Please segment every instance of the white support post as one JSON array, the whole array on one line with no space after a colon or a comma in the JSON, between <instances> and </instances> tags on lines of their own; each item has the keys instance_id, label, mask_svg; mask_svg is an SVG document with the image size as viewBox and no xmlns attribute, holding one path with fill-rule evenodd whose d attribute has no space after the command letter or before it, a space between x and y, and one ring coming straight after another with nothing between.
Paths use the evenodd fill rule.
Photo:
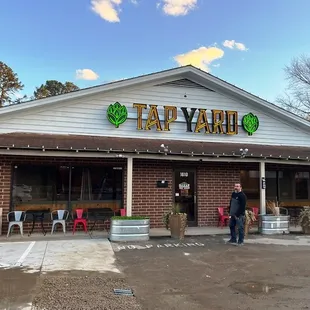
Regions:
<instances>
[{"instance_id":1,"label":"white support post","mask_svg":"<svg viewBox=\"0 0 310 310\"><path fill-rule=\"evenodd\" d=\"M259 171L260 187L260 213L261 215L265 215L266 213L266 191L265 187L266 183L265 174L265 162L263 161L261 161L259 167L260 167Z\"/></svg>"},{"instance_id":2,"label":"white support post","mask_svg":"<svg viewBox=\"0 0 310 310\"><path fill-rule=\"evenodd\" d=\"M127 216L131 216L132 214L132 191L133 173L133 159L132 157L128 157L127 160L127 187L126 206L126 214Z\"/></svg>"}]
</instances>

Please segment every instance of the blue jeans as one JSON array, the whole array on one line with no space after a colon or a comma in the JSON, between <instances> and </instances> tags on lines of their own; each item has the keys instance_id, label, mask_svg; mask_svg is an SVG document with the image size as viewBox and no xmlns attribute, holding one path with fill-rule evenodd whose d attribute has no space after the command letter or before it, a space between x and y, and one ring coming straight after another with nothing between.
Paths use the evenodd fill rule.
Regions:
<instances>
[{"instance_id":1,"label":"blue jeans","mask_svg":"<svg viewBox=\"0 0 310 310\"><path fill-rule=\"evenodd\" d=\"M231 236L231 241L233 242L237 242L236 235L236 225L238 228L239 235L238 242L239 243L243 243L244 241L244 216L239 216L239 218L232 216L230 219L229 224Z\"/></svg>"}]
</instances>

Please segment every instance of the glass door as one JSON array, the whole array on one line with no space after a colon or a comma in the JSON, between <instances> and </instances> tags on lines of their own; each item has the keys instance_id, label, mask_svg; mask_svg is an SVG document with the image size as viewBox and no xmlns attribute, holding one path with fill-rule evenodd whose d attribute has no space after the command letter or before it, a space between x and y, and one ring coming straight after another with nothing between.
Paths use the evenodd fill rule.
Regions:
<instances>
[{"instance_id":1,"label":"glass door","mask_svg":"<svg viewBox=\"0 0 310 310\"><path fill-rule=\"evenodd\" d=\"M196 170L191 168L190 169L186 168L185 169L177 168L174 174L174 202L180 207L180 212L187 213L188 226L197 226L196 193Z\"/></svg>"}]
</instances>

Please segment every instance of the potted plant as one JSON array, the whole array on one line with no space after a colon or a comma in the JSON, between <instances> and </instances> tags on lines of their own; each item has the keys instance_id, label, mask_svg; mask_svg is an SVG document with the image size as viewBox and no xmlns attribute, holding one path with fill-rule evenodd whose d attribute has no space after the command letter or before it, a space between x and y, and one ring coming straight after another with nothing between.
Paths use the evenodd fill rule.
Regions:
<instances>
[{"instance_id":1,"label":"potted plant","mask_svg":"<svg viewBox=\"0 0 310 310\"><path fill-rule=\"evenodd\" d=\"M122 242L131 241L149 241L150 221L149 217L143 216L113 216L111 219L111 224L109 233L109 237L110 241L118 241Z\"/></svg>"},{"instance_id":2,"label":"potted plant","mask_svg":"<svg viewBox=\"0 0 310 310\"><path fill-rule=\"evenodd\" d=\"M245 213L244 230L244 236L247 236L251 227L251 226L256 220L256 218L254 212L250 210L246 210ZM238 225L236 225L235 232L236 230L236 235L238 235Z\"/></svg>"},{"instance_id":3,"label":"potted plant","mask_svg":"<svg viewBox=\"0 0 310 310\"><path fill-rule=\"evenodd\" d=\"M303 233L309 235L310 233L310 207L304 207L304 208L301 212L299 216L299 224L302 228Z\"/></svg>"},{"instance_id":4,"label":"potted plant","mask_svg":"<svg viewBox=\"0 0 310 310\"><path fill-rule=\"evenodd\" d=\"M244 232L245 236L247 236L251 227L252 223L253 223L257 220L256 219L254 212L250 210L246 210L245 213L245 217Z\"/></svg>"},{"instance_id":5,"label":"potted plant","mask_svg":"<svg viewBox=\"0 0 310 310\"><path fill-rule=\"evenodd\" d=\"M180 209L179 204L174 204L170 212L166 213L163 220L166 227L166 229L170 229L171 235L172 238L176 238L181 240L184 239L186 227L187 227L187 214L185 213L180 212Z\"/></svg>"}]
</instances>

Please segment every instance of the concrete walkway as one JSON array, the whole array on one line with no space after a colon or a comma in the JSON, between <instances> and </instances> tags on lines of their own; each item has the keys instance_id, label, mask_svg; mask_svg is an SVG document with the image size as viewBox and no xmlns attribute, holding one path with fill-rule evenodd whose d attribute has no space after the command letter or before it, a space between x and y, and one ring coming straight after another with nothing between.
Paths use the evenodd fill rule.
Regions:
<instances>
[{"instance_id":1,"label":"concrete walkway","mask_svg":"<svg viewBox=\"0 0 310 310\"><path fill-rule=\"evenodd\" d=\"M0 268L21 268L26 272L34 273L35 272L41 272L43 273L57 271L96 271L101 273L108 272L120 273L115 264L115 257L110 242L106 239L92 239L84 240L78 239L74 240L41 241L7 242L0 243Z\"/></svg>"},{"instance_id":2,"label":"concrete walkway","mask_svg":"<svg viewBox=\"0 0 310 310\"><path fill-rule=\"evenodd\" d=\"M230 233L229 228L230 227L222 227L224 228L218 227L188 227L185 232L185 236L193 236L214 235L226 235ZM170 236L170 230L168 230L164 228L152 228L150 231L150 236L153 237L166 237ZM298 227L292 226L291 225L290 230L290 231L296 233L301 232L301 227L297 226ZM251 228L250 233L258 233L258 230L257 226L255 226Z\"/></svg>"}]
</instances>

